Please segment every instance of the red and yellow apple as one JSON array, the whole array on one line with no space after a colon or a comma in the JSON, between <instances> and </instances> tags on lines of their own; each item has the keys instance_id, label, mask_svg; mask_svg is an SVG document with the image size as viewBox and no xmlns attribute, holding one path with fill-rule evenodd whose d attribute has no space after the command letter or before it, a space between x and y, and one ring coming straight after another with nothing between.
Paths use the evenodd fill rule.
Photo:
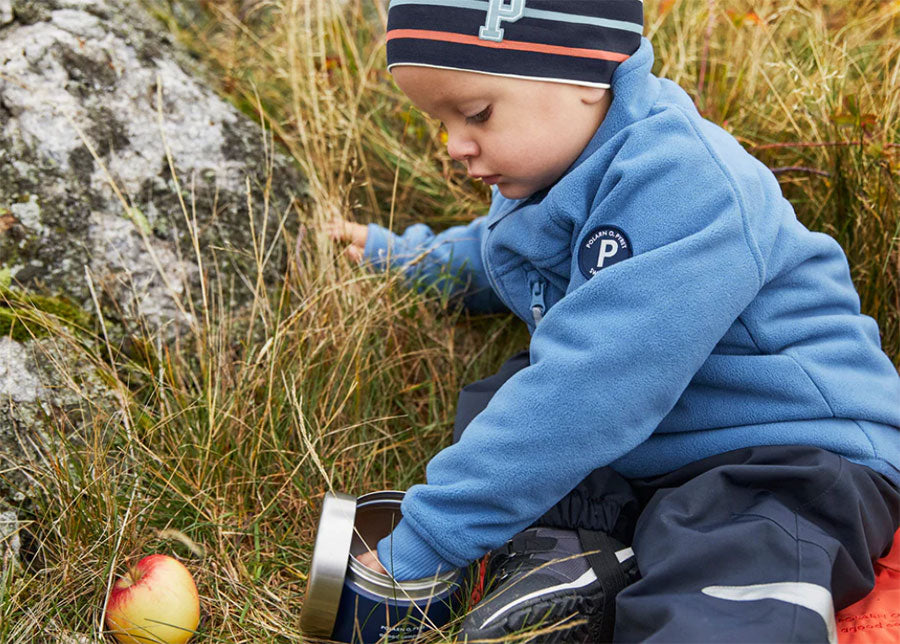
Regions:
<instances>
[{"instance_id":1,"label":"red and yellow apple","mask_svg":"<svg viewBox=\"0 0 900 644\"><path fill-rule=\"evenodd\" d=\"M147 644L151 643L184 644L192 637L199 623L199 597L193 578L185 566L168 555L156 554L145 557L139 561L122 577L118 579L111 590L106 609L106 623L111 632L120 644Z\"/></svg>"}]
</instances>

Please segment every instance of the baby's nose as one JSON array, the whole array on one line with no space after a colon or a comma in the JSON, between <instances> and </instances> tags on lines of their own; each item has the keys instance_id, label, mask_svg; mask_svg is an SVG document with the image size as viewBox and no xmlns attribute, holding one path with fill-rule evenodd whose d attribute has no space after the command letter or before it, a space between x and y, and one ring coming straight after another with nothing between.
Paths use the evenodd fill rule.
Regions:
<instances>
[{"instance_id":1,"label":"baby's nose","mask_svg":"<svg viewBox=\"0 0 900 644\"><path fill-rule=\"evenodd\" d=\"M448 133L447 146L448 153L454 160L461 161L477 156L479 152L478 144L472 138Z\"/></svg>"}]
</instances>

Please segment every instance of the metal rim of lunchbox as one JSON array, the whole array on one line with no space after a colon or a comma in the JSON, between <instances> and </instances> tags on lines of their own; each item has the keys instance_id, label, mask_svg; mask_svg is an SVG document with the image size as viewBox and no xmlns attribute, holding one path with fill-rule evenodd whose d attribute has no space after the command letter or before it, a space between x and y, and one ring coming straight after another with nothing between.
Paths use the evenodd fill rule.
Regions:
<instances>
[{"instance_id":1,"label":"metal rim of lunchbox","mask_svg":"<svg viewBox=\"0 0 900 644\"><path fill-rule=\"evenodd\" d=\"M301 629L309 635L327 637L333 633L348 569L352 570L356 582L379 594L396 584L400 591L397 595L413 600L422 599L441 594L455 585L460 571L451 571L434 577L411 581L395 582L388 576L369 569L350 555L357 507L386 501L400 501L405 493L401 491L388 490L366 494L358 498L347 494L326 492L321 510L300 620Z\"/></svg>"},{"instance_id":2,"label":"metal rim of lunchbox","mask_svg":"<svg viewBox=\"0 0 900 644\"><path fill-rule=\"evenodd\" d=\"M453 570L422 579L397 582L385 574L379 573L369 568L351 556L349 560L349 569L353 576L353 581L373 593L402 600L419 600L441 595L455 586L459 576L459 570ZM393 490L385 490L364 494L357 499L357 511L368 506L387 502L399 504L405 496L405 492ZM369 544L372 548L377 544Z\"/></svg>"}]
</instances>

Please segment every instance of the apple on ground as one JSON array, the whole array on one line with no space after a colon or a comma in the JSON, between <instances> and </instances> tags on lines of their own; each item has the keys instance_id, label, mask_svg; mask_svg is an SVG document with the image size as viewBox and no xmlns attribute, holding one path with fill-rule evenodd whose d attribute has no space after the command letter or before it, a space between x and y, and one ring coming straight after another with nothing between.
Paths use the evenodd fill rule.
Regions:
<instances>
[{"instance_id":1,"label":"apple on ground","mask_svg":"<svg viewBox=\"0 0 900 644\"><path fill-rule=\"evenodd\" d=\"M129 570L127 574L116 581L110 593L106 608L106 620L108 628L120 644L146 644L163 642L167 644L185 644L194 633L199 623L199 597L193 578L185 566L175 559L167 555L155 554L143 558Z\"/></svg>"}]
</instances>

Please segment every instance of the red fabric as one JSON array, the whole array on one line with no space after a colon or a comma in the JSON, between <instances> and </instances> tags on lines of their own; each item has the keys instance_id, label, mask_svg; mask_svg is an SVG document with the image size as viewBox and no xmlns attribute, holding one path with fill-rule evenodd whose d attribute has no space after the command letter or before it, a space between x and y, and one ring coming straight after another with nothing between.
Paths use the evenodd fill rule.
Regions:
<instances>
[{"instance_id":1,"label":"red fabric","mask_svg":"<svg viewBox=\"0 0 900 644\"><path fill-rule=\"evenodd\" d=\"M484 594L485 578L489 555L486 555L480 560L479 565L478 578L472 590L470 598L470 606L473 606L481 600Z\"/></svg>"},{"instance_id":2,"label":"red fabric","mask_svg":"<svg viewBox=\"0 0 900 644\"><path fill-rule=\"evenodd\" d=\"M900 530L895 535L892 548L888 555L875 563L876 582L873 591L863 599L839 612L836 616L839 644L897 644L900 640Z\"/></svg>"}]
</instances>

